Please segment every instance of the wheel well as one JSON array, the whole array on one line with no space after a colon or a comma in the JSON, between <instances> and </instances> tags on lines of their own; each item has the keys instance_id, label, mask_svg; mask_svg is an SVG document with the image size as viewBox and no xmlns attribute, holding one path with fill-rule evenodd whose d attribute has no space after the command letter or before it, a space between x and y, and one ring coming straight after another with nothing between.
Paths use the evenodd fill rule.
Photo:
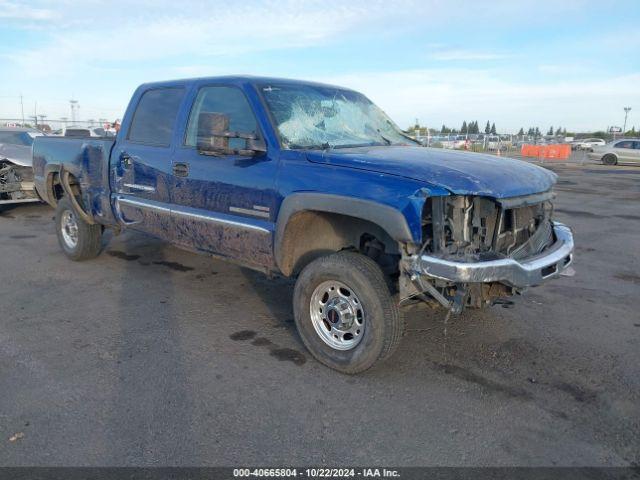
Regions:
<instances>
[{"instance_id":1,"label":"wheel well","mask_svg":"<svg viewBox=\"0 0 640 480\"><path fill-rule=\"evenodd\" d=\"M65 195L64 189L61 183L59 172L53 172L49 174L46 185L48 197L53 203L54 207L60 199ZM69 184L75 196L79 197L81 193L80 183L74 175L70 174L69 177Z\"/></svg>"},{"instance_id":2,"label":"wheel well","mask_svg":"<svg viewBox=\"0 0 640 480\"><path fill-rule=\"evenodd\" d=\"M51 204L55 207L60 199L64 196L64 191L62 186L60 182L60 178L59 173L53 172L48 174L46 185L47 194L47 198Z\"/></svg>"},{"instance_id":3,"label":"wheel well","mask_svg":"<svg viewBox=\"0 0 640 480\"><path fill-rule=\"evenodd\" d=\"M375 223L355 217L340 214L317 211L306 210L297 212L290 217L285 229L279 250L281 254L278 259L278 265L283 274L288 275L297 274L310 262L321 256L343 250L351 250L360 252L372 258L382 266L385 273L394 273L398 266L399 254L398 244L385 230Z\"/></svg>"}]
</instances>

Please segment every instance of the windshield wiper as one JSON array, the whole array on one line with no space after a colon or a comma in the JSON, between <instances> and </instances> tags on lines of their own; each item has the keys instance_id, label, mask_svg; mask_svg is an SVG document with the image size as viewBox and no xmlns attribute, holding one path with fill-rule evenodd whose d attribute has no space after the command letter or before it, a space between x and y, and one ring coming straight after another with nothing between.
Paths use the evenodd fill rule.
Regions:
<instances>
[{"instance_id":1,"label":"windshield wiper","mask_svg":"<svg viewBox=\"0 0 640 480\"><path fill-rule=\"evenodd\" d=\"M384 141L387 146L392 145L392 141L387 138L381 134L380 133L380 138Z\"/></svg>"},{"instance_id":2,"label":"windshield wiper","mask_svg":"<svg viewBox=\"0 0 640 480\"><path fill-rule=\"evenodd\" d=\"M286 146L290 149L301 150L328 150L334 148L327 142L321 144L305 145L293 144L289 144Z\"/></svg>"}]
</instances>

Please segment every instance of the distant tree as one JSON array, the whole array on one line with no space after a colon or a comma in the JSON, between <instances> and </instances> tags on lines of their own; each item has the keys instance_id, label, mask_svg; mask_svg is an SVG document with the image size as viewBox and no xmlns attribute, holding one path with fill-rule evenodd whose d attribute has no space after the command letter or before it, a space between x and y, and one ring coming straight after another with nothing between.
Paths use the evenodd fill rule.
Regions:
<instances>
[{"instance_id":1,"label":"distant tree","mask_svg":"<svg viewBox=\"0 0 640 480\"><path fill-rule=\"evenodd\" d=\"M478 134L480 133L479 129L479 125L477 119L475 122L474 120L473 133Z\"/></svg>"},{"instance_id":2,"label":"distant tree","mask_svg":"<svg viewBox=\"0 0 640 480\"><path fill-rule=\"evenodd\" d=\"M447 133L447 129L445 125L443 123L441 130L440 134L441 133Z\"/></svg>"},{"instance_id":3,"label":"distant tree","mask_svg":"<svg viewBox=\"0 0 640 480\"><path fill-rule=\"evenodd\" d=\"M562 133L562 135L566 137L567 136L567 132L566 128L563 128Z\"/></svg>"},{"instance_id":4,"label":"distant tree","mask_svg":"<svg viewBox=\"0 0 640 480\"><path fill-rule=\"evenodd\" d=\"M495 125L495 124L494 122L491 126L490 131L491 134L495 134L497 133Z\"/></svg>"},{"instance_id":5,"label":"distant tree","mask_svg":"<svg viewBox=\"0 0 640 480\"><path fill-rule=\"evenodd\" d=\"M554 134L554 130L552 125L549 129L549 132L548 130L547 135L552 135Z\"/></svg>"},{"instance_id":6,"label":"distant tree","mask_svg":"<svg viewBox=\"0 0 640 480\"><path fill-rule=\"evenodd\" d=\"M517 135L520 136L524 136L524 131L522 127L521 127Z\"/></svg>"},{"instance_id":7,"label":"distant tree","mask_svg":"<svg viewBox=\"0 0 640 480\"><path fill-rule=\"evenodd\" d=\"M636 135L636 133L635 126L632 126L631 130L628 130L625 134L625 136L635 137Z\"/></svg>"},{"instance_id":8,"label":"distant tree","mask_svg":"<svg viewBox=\"0 0 640 480\"><path fill-rule=\"evenodd\" d=\"M461 133L468 133L469 128L467 124L466 120L464 120L462 126L460 130Z\"/></svg>"},{"instance_id":9,"label":"distant tree","mask_svg":"<svg viewBox=\"0 0 640 480\"><path fill-rule=\"evenodd\" d=\"M559 127L558 127L555 132L555 133L556 136L560 136L562 133L562 129Z\"/></svg>"},{"instance_id":10,"label":"distant tree","mask_svg":"<svg viewBox=\"0 0 640 480\"><path fill-rule=\"evenodd\" d=\"M541 132L538 127L535 127L534 136L537 137L541 136Z\"/></svg>"},{"instance_id":11,"label":"distant tree","mask_svg":"<svg viewBox=\"0 0 640 480\"><path fill-rule=\"evenodd\" d=\"M533 136L535 133L535 129L534 131L533 127L529 127L528 132L527 130L527 135L529 136Z\"/></svg>"}]
</instances>

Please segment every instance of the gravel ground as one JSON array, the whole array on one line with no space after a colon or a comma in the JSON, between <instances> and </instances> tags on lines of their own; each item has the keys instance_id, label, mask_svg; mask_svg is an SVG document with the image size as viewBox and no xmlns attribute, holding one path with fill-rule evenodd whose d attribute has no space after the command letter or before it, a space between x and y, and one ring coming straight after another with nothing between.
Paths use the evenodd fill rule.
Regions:
<instances>
[{"instance_id":1,"label":"gravel ground","mask_svg":"<svg viewBox=\"0 0 640 480\"><path fill-rule=\"evenodd\" d=\"M564 278L531 290L511 304L450 319L445 337L444 312L413 306L406 311L409 328L398 353L386 363L357 377L343 376L320 365L305 352L292 323L292 283L178 250L132 231L109 239L100 258L79 264L65 259L58 246L52 222L53 210L43 205L18 206L0 213L2 287L0 291L0 465L176 466L285 465L527 465L627 466L640 463L640 316L637 305L640 287L640 168L546 163L560 175L555 216L574 228L577 245L574 278Z\"/></svg>"}]
</instances>

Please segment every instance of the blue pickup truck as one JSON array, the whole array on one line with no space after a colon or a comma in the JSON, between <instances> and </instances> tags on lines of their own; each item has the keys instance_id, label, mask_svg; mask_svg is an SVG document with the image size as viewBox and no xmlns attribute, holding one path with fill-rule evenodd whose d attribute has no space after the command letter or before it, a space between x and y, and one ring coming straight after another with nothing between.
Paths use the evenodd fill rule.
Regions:
<instances>
[{"instance_id":1,"label":"blue pickup truck","mask_svg":"<svg viewBox=\"0 0 640 480\"><path fill-rule=\"evenodd\" d=\"M99 255L104 228L138 230L197 253L229 260L266 273L297 278L292 306L299 335L312 355L327 366L346 373L359 373L391 355L405 331L401 307L410 302L428 302L458 314L465 307L486 307L568 271L574 248L570 229L552 220L553 186L557 178L551 171L520 161L472 153L424 148L403 132L377 107L361 93L334 86L285 79L232 76L142 84L134 93L116 138L36 138L33 151L34 182L40 196L56 208L56 228L61 248L72 260L85 260Z\"/></svg>"}]
</instances>

